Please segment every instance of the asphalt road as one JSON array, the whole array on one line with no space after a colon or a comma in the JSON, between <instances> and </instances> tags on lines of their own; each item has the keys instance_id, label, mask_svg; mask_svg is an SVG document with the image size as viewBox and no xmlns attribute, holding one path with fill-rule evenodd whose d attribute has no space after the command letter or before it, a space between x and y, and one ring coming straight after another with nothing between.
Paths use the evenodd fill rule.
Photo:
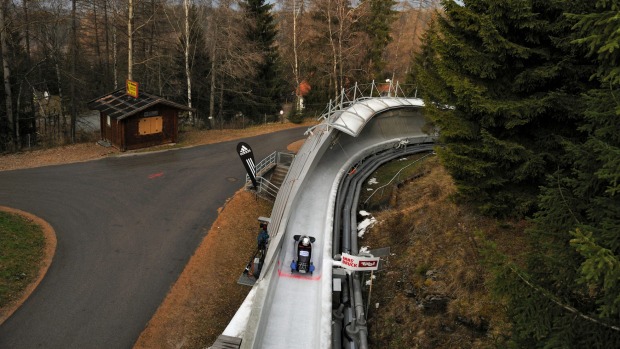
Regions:
<instances>
[{"instance_id":1,"label":"asphalt road","mask_svg":"<svg viewBox=\"0 0 620 349\"><path fill-rule=\"evenodd\" d=\"M116 157L82 163L0 172L0 204L30 212L49 222L55 229L58 242L55 256L46 276L28 300L0 328L0 348L131 348L217 216L217 209L242 186L246 172L236 153L237 140L228 142L150 154ZM244 139L253 149L257 162L276 150L285 151L288 144L301 139L306 128L302 127Z\"/></svg>"}]
</instances>

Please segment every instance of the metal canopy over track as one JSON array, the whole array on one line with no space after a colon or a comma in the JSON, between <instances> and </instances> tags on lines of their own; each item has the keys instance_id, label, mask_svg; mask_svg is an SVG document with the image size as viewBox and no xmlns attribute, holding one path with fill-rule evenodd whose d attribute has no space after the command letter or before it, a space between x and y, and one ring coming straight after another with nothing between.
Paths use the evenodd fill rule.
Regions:
<instances>
[{"instance_id":1,"label":"metal canopy over track","mask_svg":"<svg viewBox=\"0 0 620 349\"><path fill-rule=\"evenodd\" d=\"M341 131L354 137L358 136L368 121L377 114L391 109L407 107L423 107L422 100L415 98L370 98L360 100L356 103L345 109L336 111L330 116L327 124Z\"/></svg>"}]
</instances>

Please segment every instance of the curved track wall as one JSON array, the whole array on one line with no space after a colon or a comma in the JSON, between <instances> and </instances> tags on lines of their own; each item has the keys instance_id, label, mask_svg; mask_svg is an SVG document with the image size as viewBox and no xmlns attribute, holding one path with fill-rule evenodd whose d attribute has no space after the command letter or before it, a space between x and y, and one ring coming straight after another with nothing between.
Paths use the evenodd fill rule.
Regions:
<instances>
[{"instance_id":1,"label":"curved track wall","mask_svg":"<svg viewBox=\"0 0 620 349\"><path fill-rule=\"evenodd\" d=\"M223 334L242 337L242 348L326 348L330 346L331 337L332 237L335 201L340 181L347 172L358 162L375 152L393 147L403 141L414 143L427 143L435 140L422 132L425 122L420 108L411 106L386 111L375 116L367 122L357 137L353 137L323 123L314 128L293 163L276 201L272 215L272 229L276 229L269 248L264 273L242 307L243 311L234 319ZM313 260L317 269L313 276L291 274L289 264L293 257L293 235L297 234L311 234L317 239L313 247Z\"/></svg>"}]
</instances>

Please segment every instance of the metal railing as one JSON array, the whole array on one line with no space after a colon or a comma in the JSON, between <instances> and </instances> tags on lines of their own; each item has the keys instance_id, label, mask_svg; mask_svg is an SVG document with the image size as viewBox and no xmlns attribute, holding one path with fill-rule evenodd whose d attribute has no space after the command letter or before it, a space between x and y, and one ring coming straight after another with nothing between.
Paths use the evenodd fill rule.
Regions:
<instances>
[{"instance_id":1,"label":"metal railing","mask_svg":"<svg viewBox=\"0 0 620 349\"><path fill-rule=\"evenodd\" d=\"M271 201L275 200L276 197L280 188L265 178L261 176L257 178L258 186L257 190L257 194L265 196L272 199Z\"/></svg>"},{"instance_id":2,"label":"metal railing","mask_svg":"<svg viewBox=\"0 0 620 349\"><path fill-rule=\"evenodd\" d=\"M261 176L270 169L276 165L277 156L277 152L273 152L265 158L259 162L256 166L256 177ZM246 173L246 183L250 180L248 175Z\"/></svg>"},{"instance_id":3,"label":"metal railing","mask_svg":"<svg viewBox=\"0 0 620 349\"><path fill-rule=\"evenodd\" d=\"M263 176L277 165L289 167L294 159L295 155L291 153L276 152L270 154L256 165L256 179L258 184L257 193L261 194L265 194L275 199L280 188L271 182ZM248 188L252 186L252 183L248 174L246 174L246 182L245 187Z\"/></svg>"},{"instance_id":4,"label":"metal railing","mask_svg":"<svg viewBox=\"0 0 620 349\"><path fill-rule=\"evenodd\" d=\"M337 112L345 109L359 101L372 98L400 99L417 98L418 91L417 86L404 84L400 84L399 82L387 81L383 83L372 82L368 84L358 84L356 81L355 85L349 88L343 88L340 93L335 99L331 99L317 120L327 120L328 126L338 117ZM410 93L406 93L403 87L407 90L413 90L413 97ZM308 129L305 134L311 133L315 126Z\"/></svg>"}]
</instances>

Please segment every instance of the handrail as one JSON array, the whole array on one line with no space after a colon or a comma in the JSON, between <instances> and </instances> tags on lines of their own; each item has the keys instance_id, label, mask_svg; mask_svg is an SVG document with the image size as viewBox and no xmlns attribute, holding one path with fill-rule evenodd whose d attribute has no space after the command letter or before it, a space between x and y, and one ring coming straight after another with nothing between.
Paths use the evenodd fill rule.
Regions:
<instances>
[{"instance_id":1,"label":"handrail","mask_svg":"<svg viewBox=\"0 0 620 349\"><path fill-rule=\"evenodd\" d=\"M274 152L270 154L256 165L256 173L257 175L261 174L263 169L267 168L268 166L276 163L276 153L278 152ZM249 176L246 175L246 181L249 180Z\"/></svg>"},{"instance_id":2,"label":"handrail","mask_svg":"<svg viewBox=\"0 0 620 349\"><path fill-rule=\"evenodd\" d=\"M259 184L257 192L259 193L264 192L275 199L279 190L279 187L272 183L264 177L260 176L257 180Z\"/></svg>"},{"instance_id":3,"label":"handrail","mask_svg":"<svg viewBox=\"0 0 620 349\"><path fill-rule=\"evenodd\" d=\"M287 153L279 152L275 151L259 162L256 166L257 183L258 181L260 186L260 178L269 170L277 165L281 165L290 166L295 156L295 155L291 153ZM248 174L245 175L246 187L251 184L250 178ZM270 182L265 179L264 180L271 184ZM279 188L272 184L273 187ZM259 190L261 188L256 188Z\"/></svg>"}]
</instances>

